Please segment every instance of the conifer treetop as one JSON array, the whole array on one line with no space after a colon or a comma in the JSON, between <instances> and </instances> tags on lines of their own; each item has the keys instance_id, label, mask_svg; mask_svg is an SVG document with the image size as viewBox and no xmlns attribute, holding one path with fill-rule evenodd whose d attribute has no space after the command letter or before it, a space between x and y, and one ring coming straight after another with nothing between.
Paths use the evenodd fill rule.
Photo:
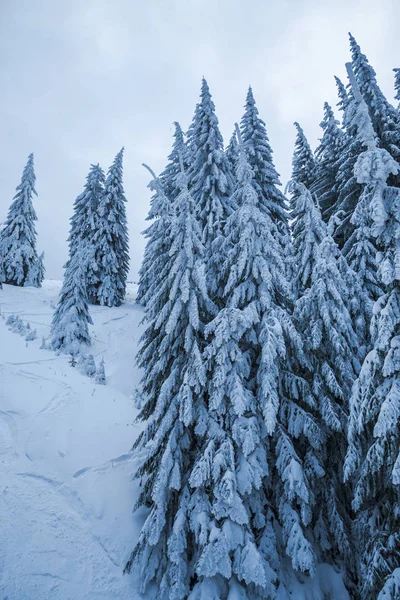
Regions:
<instances>
[{"instance_id":1,"label":"conifer treetop","mask_svg":"<svg viewBox=\"0 0 400 600\"><path fill-rule=\"evenodd\" d=\"M299 183L303 183L308 188L310 188L314 180L316 167L315 159L313 153L303 130L297 121L294 123L297 133L295 143L295 147L293 159L292 179Z\"/></svg>"},{"instance_id":2,"label":"conifer treetop","mask_svg":"<svg viewBox=\"0 0 400 600\"><path fill-rule=\"evenodd\" d=\"M396 68L392 70L395 72L395 82L394 86L396 93L395 98L398 100L399 104L399 108L400 106L400 68Z\"/></svg>"},{"instance_id":3,"label":"conifer treetop","mask_svg":"<svg viewBox=\"0 0 400 600\"><path fill-rule=\"evenodd\" d=\"M345 111L350 101L350 99L345 86L341 80L336 76L335 75L335 80L337 88L339 99L339 101L337 105L338 107L341 111Z\"/></svg>"}]
</instances>

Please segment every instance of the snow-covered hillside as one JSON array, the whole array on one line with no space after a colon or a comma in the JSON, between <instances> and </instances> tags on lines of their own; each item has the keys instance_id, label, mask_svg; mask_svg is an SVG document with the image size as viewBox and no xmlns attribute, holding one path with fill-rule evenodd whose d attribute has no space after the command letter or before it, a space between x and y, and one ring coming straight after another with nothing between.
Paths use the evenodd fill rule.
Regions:
<instances>
[{"instance_id":1,"label":"snow-covered hillside","mask_svg":"<svg viewBox=\"0 0 400 600\"><path fill-rule=\"evenodd\" d=\"M42 335L46 337L61 283L47 280L42 289L6 286L0 293L1 315L17 314L37 330L38 338L28 343L19 335L9 331L4 319L0 319L0 597L9 600L121 600L137 598L134 576L123 576L122 571L140 525L140 515L132 517L132 507L137 493L132 478L134 461L129 451L138 432L132 395L139 376L133 364L142 312L134 303L135 289L131 288L126 302L119 308L90 307L94 323L91 331L94 344L92 350L97 364L104 356L107 386L99 385L70 366L68 357L39 349Z\"/></svg>"},{"instance_id":2,"label":"snow-covered hillside","mask_svg":"<svg viewBox=\"0 0 400 600\"><path fill-rule=\"evenodd\" d=\"M0 296L0 375L0 600L136 600L140 598L135 573L125 576L121 572L137 538L144 514L131 514L137 494L137 484L132 479L136 457L130 454L130 449L140 429L134 422L137 412L131 397L140 376L134 365L142 311L134 302L135 288L131 286L125 303L120 308L90 307L94 323L91 330L96 365L104 357L107 380L106 386L98 385L69 364L69 357L40 349L42 335L46 338L61 282L45 281L42 289L4 286ZM296 600L348 599L340 574L321 564L313 581L303 575L303 586L294 580L286 584ZM8 328L5 318L14 313L37 330L37 339L30 342ZM287 594L280 590L277 600L288 600Z\"/></svg>"}]
</instances>

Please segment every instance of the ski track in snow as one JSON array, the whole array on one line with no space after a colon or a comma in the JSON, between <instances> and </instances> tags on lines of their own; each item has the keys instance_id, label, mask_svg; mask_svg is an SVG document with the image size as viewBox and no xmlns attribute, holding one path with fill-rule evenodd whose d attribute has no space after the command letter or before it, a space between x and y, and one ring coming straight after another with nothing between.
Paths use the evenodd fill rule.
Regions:
<instances>
[{"instance_id":1,"label":"ski track in snow","mask_svg":"<svg viewBox=\"0 0 400 600\"><path fill-rule=\"evenodd\" d=\"M122 572L136 539L141 523L131 512L138 492L132 480L135 458L130 449L140 429L134 422L136 413L130 396L140 376L134 366L138 325L142 317L141 309L129 302L118 308L90 307L95 326L91 330L93 346L89 351L96 357L104 355L108 385L99 386L70 366L68 357L39 349L42 335L47 336L52 316L48 303L56 303L60 284L46 281L43 289L5 287L0 294L1 315L17 314L37 329L38 338L27 344L23 337L9 331L4 318L0 321L0 600L133 600L139 598L135 576L124 576ZM115 334L116 322L123 320L125 325Z\"/></svg>"}]
</instances>

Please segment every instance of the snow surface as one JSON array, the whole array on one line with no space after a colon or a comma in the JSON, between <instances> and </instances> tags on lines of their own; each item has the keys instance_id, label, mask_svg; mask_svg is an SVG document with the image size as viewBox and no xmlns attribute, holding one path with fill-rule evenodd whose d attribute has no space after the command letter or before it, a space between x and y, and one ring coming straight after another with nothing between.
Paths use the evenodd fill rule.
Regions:
<instances>
[{"instance_id":1,"label":"snow surface","mask_svg":"<svg viewBox=\"0 0 400 600\"><path fill-rule=\"evenodd\" d=\"M132 509L137 493L137 484L131 480L135 461L129 450L140 429L133 421L136 413L131 396L139 375L133 364L142 312L134 303L135 291L131 285L126 303L119 308L89 307L95 324L91 329L93 344L92 351L97 365L104 356L107 380L105 386L99 385L70 366L69 357L40 349L41 337L49 335L51 319L61 283L46 280L42 289L6 286L0 293L0 309L4 316L14 313L37 329L38 339L27 343L23 337L9 331L4 319L0 320L0 598L10 600L122 600L139 598L134 576L123 576L122 570L137 537L143 515L132 516Z\"/></svg>"},{"instance_id":2,"label":"snow surface","mask_svg":"<svg viewBox=\"0 0 400 600\"><path fill-rule=\"evenodd\" d=\"M136 600L140 598L135 574L123 576L122 571L132 549L145 516L143 511L132 515L132 508L138 493L138 484L132 480L136 460L129 450L141 428L133 422L137 413L131 396L140 377L134 361L141 327L142 309L134 303L136 288L129 284L126 302L118 308L89 306L94 325L90 329L93 345L91 349L97 365L104 356L106 375L106 386L99 385L69 365L69 357L40 349L42 336L47 337L62 282L46 280L41 289L4 286L0 294L0 310L4 318L14 313L37 330L37 339L28 343L20 335L9 331L4 319L0 319L0 600ZM320 565L313 581L304 576L302 585L294 579L286 584L291 591L289 596L280 589L277 599L282 600L345 600L348 596L344 588L341 575L327 565Z\"/></svg>"}]
</instances>

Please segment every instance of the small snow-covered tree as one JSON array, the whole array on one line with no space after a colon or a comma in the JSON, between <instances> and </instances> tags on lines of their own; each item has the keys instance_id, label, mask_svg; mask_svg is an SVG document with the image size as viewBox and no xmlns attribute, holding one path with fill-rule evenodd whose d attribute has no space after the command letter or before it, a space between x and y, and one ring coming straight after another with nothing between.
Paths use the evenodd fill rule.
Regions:
<instances>
[{"instance_id":1,"label":"small snow-covered tree","mask_svg":"<svg viewBox=\"0 0 400 600\"><path fill-rule=\"evenodd\" d=\"M329 104L325 102L324 107L324 117L320 125L323 131L323 134L318 147L315 152L316 162L316 168L315 179L311 191L317 196L323 218L326 223L332 214L334 207L337 203L338 189L337 179L338 161L344 142L344 132L339 128L339 123L335 118L333 111Z\"/></svg>"},{"instance_id":2,"label":"small snow-covered tree","mask_svg":"<svg viewBox=\"0 0 400 600\"><path fill-rule=\"evenodd\" d=\"M104 362L104 358L102 358L96 370L95 378L95 382L100 385L105 385L106 383L106 379Z\"/></svg>"},{"instance_id":3,"label":"small snow-covered tree","mask_svg":"<svg viewBox=\"0 0 400 600\"><path fill-rule=\"evenodd\" d=\"M36 247L36 239L37 235L35 225L37 217L32 201L33 195L37 195L35 188L34 156L30 154L22 175L21 182L17 187L15 195L2 229L0 233L0 251L1 277L4 282L12 285L21 286L25 285L28 281L32 281L32 285L38 284L38 280L32 277L31 271L37 265L38 257Z\"/></svg>"},{"instance_id":4,"label":"small snow-covered tree","mask_svg":"<svg viewBox=\"0 0 400 600\"><path fill-rule=\"evenodd\" d=\"M83 250L76 251L66 264L63 283L58 302L52 321L50 340L50 345L54 350L75 356L78 355L82 347L91 345L91 340L88 329L88 325L93 323L88 308L86 285L85 277L88 260L87 254Z\"/></svg>"},{"instance_id":5,"label":"small snow-covered tree","mask_svg":"<svg viewBox=\"0 0 400 600\"><path fill-rule=\"evenodd\" d=\"M128 572L134 563L142 579L142 593L154 580L162 597L177 600L187 599L192 569L193 545L190 517L194 503L188 476L192 469L196 435L204 425L206 416L205 401L206 372L202 355L204 320L208 314L209 304L205 282L204 257L200 225L196 217L195 203L188 189L186 175L182 172L176 181L181 191L174 202L171 229L172 244L169 255L169 263L159 287L146 303L145 322L147 326L142 338L137 361L144 370L142 381L144 403L139 419L148 419L147 426L134 445L142 459L136 475L142 482L142 491L136 505L150 507L136 546L126 567Z\"/></svg>"},{"instance_id":6,"label":"small snow-covered tree","mask_svg":"<svg viewBox=\"0 0 400 600\"><path fill-rule=\"evenodd\" d=\"M94 260L97 267L96 272L97 284L89 288L94 303L109 306L119 306L125 297L127 276L129 269L129 252L128 231L126 213L126 200L123 185L123 147L115 158L109 170L105 181L103 193L98 200L96 228L89 237L94 249Z\"/></svg>"},{"instance_id":7,"label":"small snow-covered tree","mask_svg":"<svg viewBox=\"0 0 400 600\"><path fill-rule=\"evenodd\" d=\"M395 589L395 578L400 556L400 491L400 435L399 431L400 403L400 364L399 345L400 313L400 260L398 242L400 234L400 221L399 217L400 189L386 185L390 175L398 175L400 167L386 149L378 147L366 105L363 100L353 76L352 86L357 104L356 121L359 137L367 148L359 157L355 166L355 176L363 188L362 198L371 219L371 230L381 249L378 266L378 276L384 292L375 304L371 328L373 348L366 357L352 393L348 434L348 449L344 468L345 479L353 482L354 488L353 508L356 512L358 529L360 595L367 600L387 597L388 588Z\"/></svg>"},{"instance_id":8,"label":"small snow-covered tree","mask_svg":"<svg viewBox=\"0 0 400 600\"><path fill-rule=\"evenodd\" d=\"M81 373L86 376L90 378L94 378L96 374L96 366L94 358L92 354L81 353L78 358L77 365Z\"/></svg>"},{"instance_id":9,"label":"small snow-covered tree","mask_svg":"<svg viewBox=\"0 0 400 600\"><path fill-rule=\"evenodd\" d=\"M294 278L294 292L296 297L303 294L311 285L312 274L316 263L319 245L326 234L326 228L322 220L320 212L313 199L310 192L302 183L298 183L292 180L288 188L292 193L296 193L296 203L292 212L292 235L294 251L294 266L293 270Z\"/></svg>"},{"instance_id":10,"label":"small snow-covered tree","mask_svg":"<svg viewBox=\"0 0 400 600\"><path fill-rule=\"evenodd\" d=\"M273 163L272 154L272 149L270 145L264 121L260 118L251 86L249 87L246 99L245 112L241 120L241 133L245 149L254 178L254 186L257 192L259 200L259 209L269 214L279 233L280 237L279 241L285 247L288 242L289 231L286 198L279 189L280 183L278 174Z\"/></svg>"},{"instance_id":11,"label":"small snow-covered tree","mask_svg":"<svg viewBox=\"0 0 400 600\"><path fill-rule=\"evenodd\" d=\"M45 274L44 257L44 253L43 251L36 261L32 266L28 274L28 276L24 285L26 286L41 287L44 279Z\"/></svg>"}]
</instances>

